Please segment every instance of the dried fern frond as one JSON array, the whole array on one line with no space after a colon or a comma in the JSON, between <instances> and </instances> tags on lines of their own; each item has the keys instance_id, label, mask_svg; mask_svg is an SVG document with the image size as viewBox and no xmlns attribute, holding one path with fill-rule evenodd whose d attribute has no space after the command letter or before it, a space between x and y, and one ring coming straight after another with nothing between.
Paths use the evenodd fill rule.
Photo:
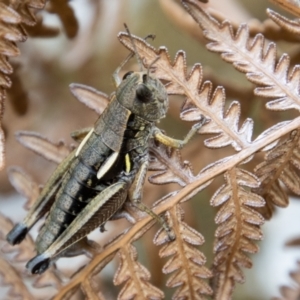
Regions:
<instances>
[{"instance_id":1,"label":"dried fern frond","mask_svg":"<svg viewBox=\"0 0 300 300\"><path fill-rule=\"evenodd\" d=\"M298 261L297 264L297 269L294 271L290 272L290 276L293 280L294 281L294 285L292 286L284 286L280 287L280 290L282 297L275 297L271 299L274 300L295 300L299 299L300 295L300 261Z\"/></svg>"},{"instance_id":2,"label":"dried fern frond","mask_svg":"<svg viewBox=\"0 0 300 300\"><path fill-rule=\"evenodd\" d=\"M299 35L300 33L300 24L298 21L290 20L289 19L270 9L267 9L267 13L270 18L277 24L288 32ZM299 11L300 13L300 10Z\"/></svg>"},{"instance_id":3,"label":"dried fern frond","mask_svg":"<svg viewBox=\"0 0 300 300\"><path fill-rule=\"evenodd\" d=\"M150 278L150 272L143 266L137 261L137 253L136 249L133 245L127 244L118 251L118 255L120 259L120 264L118 269L115 274L114 281L115 285L125 284L119 294L118 297L119 300L132 299L139 297L146 299L164 299L164 293L160 290L148 282Z\"/></svg>"},{"instance_id":4,"label":"dried fern frond","mask_svg":"<svg viewBox=\"0 0 300 300\"><path fill-rule=\"evenodd\" d=\"M150 146L150 154L151 156L149 170L152 171L157 171L148 178L150 183L157 184L176 183L183 187L189 183L195 180L191 164L187 161L183 162L181 156L180 151L175 149L171 149L162 144L161 143L157 145L156 143L152 142Z\"/></svg>"},{"instance_id":5,"label":"dried fern frond","mask_svg":"<svg viewBox=\"0 0 300 300\"><path fill-rule=\"evenodd\" d=\"M13 57L19 55L19 51L15 44L16 41L24 41L25 37L22 32L17 26L21 22L21 18L14 10L7 6L3 3L0 3L0 31L3 32L2 37L0 40L1 47L0 48L0 123L0 169L2 169L4 165L4 133L2 127L2 117L4 109L4 101L6 97L5 89L9 88L11 85L11 81L7 75L11 74L13 71L11 66L8 62L8 57Z\"/></svg>"},{"instance_id":6,"label":"dried fern frond","mask_svg":"<svg viewBox=\"0 0 300 300\"><path fill-rule=\"evenodd\" d=\"M176 236L176 240L168 243L168 238L165 231L160 229L153 240L156 245L164 245L159 252L160 258L172 256L163 268L163 273L168 274L173 273L166 283L168 287L178 288L171 299L204 299L204 295L212 295L212 289L203 280L211 277L212 274L204 265L206 261L204 254L194 247L204 244L204 237L197 231L186 224L183 220L183 212L180 206L176 205L166 213L168 222L172 227Z\"/></svg>"},{"instance_id":7,"label":"dried fern frond","mask_svg":"<svg viewBox=\"0 0 300 300\"><path fill-rule=\"evenodd\" d=\"M71 85L70 83L70 90L74 97L81 102L91 109L95 111L97 114L101 115L103 111L106 107L109 101L109 96L91 87L85 85L72 83Z\"/></svg>"},{"instance_id":8,"label":"dried fern frond","mask_svg":"<svg viewBox=\"0 0 300 300\"><path fill-rule=\"evenodd\" d=\"M0 29L1 33L0 44L1 44L0 51L0 123L2 120L4 101L6 97L6 89L11 87L11 81L7 75L12 74L13 70L8 61L9 57L14 57L20 54L19 50L16 45L17 42L23 42L26 40L27 36L22 25L26 24L27 25L32 26L35 24L34 11L38 9L42 9L44 6L44 0L33 1L28 1L24 2L20 1L9 1L9 4L0 3ZM0 124L0 170L4 165L4 135L1 123Z\"/></svg>"},{"instance_id":9,"label":"dried fern frond","mask_svg":"<svg viewBox=\"0 0 300 300\"><path fill-rule=\"evenodd\" d=\"M26 262L31 258L34 251L34 243L31 237L27 237L22 243L13 247L7 244L5 240L5 236L13 226L12 221L0 214L0 241L6 243L1 247L1 252L6 255L0 258L1 272L0 270L1 285L9 285L10 289L7 295L13 297L8 299L14 299L18 298L23 299L34 299L33 295L28 291L27 286L24 284L25 278L29 276L23 272L24 264ZM61 288L62 284L62 280L56 273L49 269L49 272L43 274L37 278L34 279L33 284L34 288L41 288L50 286L57 290ZM34 195L28 195L29 199Z\"/></svg>"},{"instance_id":10,"label":"dried fern frond","mask_svg":"<svg viewBox=\"0 0 300 300\"><path fill-rule=\"evenodd\" d=\"M67 146L62 140L57 143L53 143L46 138L37 133L33 132L25 131L20 131L16 133L17 140L24 146L29 149L48 160L54 162L58 164L69 154L72 148Z\"/></svg>"},{"instance_id":11,"label":"dried fern frond","mask_svg":"<svg viewBox=\"0 0 300 300\"><path fill-rule=\"evenodd\" d=\"M11 79L7 76L13 74L13 68L9 62L9 58L18 56L20 53L16 43L25 41L30 34L33 36L54 36L58 33L57 29L45 26L43 24L41 17L37 18L36 15L37 11L43 9L45 5L45 0L36 0L18 1L7 1L6 4L0 2L0 29L1 33L0 42L0 122L0 170L4 165L4 135L1 124L1 121L3 113L3 103L6 97L6 89L10 88L12 84ZM56 0L50 1L51 8L51 12L59 15L63 23L69 37L74 37L78 30L78 25L77 20L71 7L67 1L56 3ZM28 104L26 103L22 105L13 105L17 107L16 112L23 114L25 113L28 106ZM18 97L18 101L27 101L27 97ZM15 92L19 86L15 86ZM12 97L21 96L19 94ZM31 28L36 25L35 29Z\"/></svg>"},{"instance_id":12,"label":"dried fern frond","mask_svg":"<svg viewBox=\"0 0 300 300\"><path fill-rule=\"evenodd\" d=\"M278 145L278 141L284 135L300 127L300 116L291 121L278 123L270 128L266 128L256 139L252 139L254 121L246 116L245 120L241 120L241 106L238 101L233 101L227 106L224 88L204 80L201 64L197 64L187 73L186 53L180 50L172 62L166 48L155 49L142 39L122 33L118 38L131 51L136 49L144 64L160 78L167 81L167 89L169 94L185 95L186 99L180 114L181 118L186 121L199 122L204 114L208 121L199 131L200 134L213 134L203 142L210 148L221 148L232 146L231 157L224 151L222 160L214 161L195 175L191 163L182 159L179 151L170 149L158 143L151 144L151 153L150 170L155 172L148 178L151 183L160 185L170 183L178 184L177 190L169 194L154 204L153 211L159 214L165 214L171 227L175 232L177 239L171 242L167 240L167 234L161 229L155 238L156 245L163 245L159 255L169 259L162 271L166 274L173 273L167 283L167 287L178 287L172 299L182 299L186 298L203 299L214 292L216 299L230 299L236 282L243 282L244 278L242 267L251 268L252 262L246 253L257 253L258 247L254 241L262 238L261 226L265 220L256 209L264 206L264 200L258 194L264 195L275 191L265 188L269 184L281 180L292 190L298 192L298 174L297 147L298 139L292 134L290 140ZM272 99L268 104L269 109L284 110L292 108L300 110L299 93L299 71L297 66L291 72L287 54L277 63L275 44L269 43L266 52L263 35L258 35L252 40L247 26L242 25L234 35L234 28L227 22L222 23L215 20L197 6L196 1L184 1L186 8L204 29L206 37L212 41L209 45L210 49L221 54L224 59L230 62L257 86L255 94ZM114 257L119 256L120 264L114 280L114 284L123 284L118 299L146 298L163 299L163 292L150 283L150 274L138 261L135 247L131 244L139 239L154 223L150 216L142 216L134 220L133 225L107 244L101 252L95 254L89 263L66 281L62 288L60 277L36 281L38 286L45 286L49 282L55 282L60 289L54 299L67 299L80 289L88 299L106 299L99 289L99 273ZM211 200L211 205L219 208L215 220L217 224L213 273L205 267L206 257L195 247L204 244L203 236L184 222L180 204L189 199L220 175L225 173L225 183L214 195ZM63 143L53 143L39 135L28 132L20 132L17 139L26 147L53 162L58 163L73 149ZM74 83L70 89L76 98L100 114L108 103L108 96L92 88ZM11 169L11 177L18 191L29 199L39 192L38 186L19 169ZM253 159L260 150L269 151L264 162L257 167L257 174L241 169L240 164ZM67 1L63 1L60 8L59 1L53 0L50 4L59 15L59 9L64 14L61 18L67 25L72 36L73 20L68 20L70 12ZM199 144L195 158L203 159ZM276 194L284 202L287 197L285 192ZM213 275L214 285L210 287L206 280ZM152 65L158 55L161 58ZM283 189L277 184L277 190Z\"/></svg>"},{"instance_id":13,"label":"dried fern frond","mask_svg":"<svg viewBox=\"0 0 300 300\"><path fill-rule=\"evenodd\" d=\"M273 3L277 5L285 10L289 12L297 17L300 17L300 7L299 2L292 0L269 0Z\"/></svg>"},{"instance_id":14,"label":"dried fern frond","mask_svg":"<svg viewBox=\"0 0 300 300\"><path fill-rule=\"evenodd\" d=\"M259 188L255 189L255 192L263 196L266 201L266 206L259 211L268 219L272 216L274 206L285 207L288 205L288 196L281 183L283 183L287 189L291 190L294 194L300 195L300 178L299 176L300 162L299 158L300 154L299 140L300 136L299 130L295 130L290 135L289 139L278 145L267 153L264 161L256 167L254 171L262 183Z\"/></svg>"},{"instance_id":15,"label":"dried fern frond","mask_svg":"<svg viewBox=\"0 0 300 300\"><path fill-rule=\"evenodd\" d=\"M251 268L252 264L251 260L244 253L257 253L258 247L252 240L262 240L262 232L260 227L264 222L263 218L254 208L263 206L265 202L263 198L245 189L245 187L254 188L259 186L259 180L251 173L238 168L234 168L225 173L225 179L226 183L215 193L211 200L211 205L215 207L220 206L220 208L215 219L216 222L219 226L215 234L216 238L214 249L215 255L213 269L215 276L213 280L215 281L215 299L230 299L234 288L235 282L244 283L244 276L241 270L241 267Z\"/></svg>"},{"instance_id":16,"label":"dried fern frond","mask_svg":"<svg viewBox=\"0 0 300 300\"><path fill-rule=\"evenodd\" d=\"M218 22L201 9L196 3L190 0L184 0L183 5L204 31L205 37L212 42L206 46L211 51L218 52L225 61L231 63L239 71L246 74L247 79L252 83L259 86L255 88L254 93L258 96L273 99L265 104L267 108L273 110L282 110L295 109L300 110L299 93L299 67L297 66L290 70L289 57L287 54L283 54L277 64L276 59L276 48L275 44L271 42L266 47L263 35L259 34L251 41L249 37L248 26L244 24L240 26L238 32L234 34L230 23L226 21L222 23Z\"/></svg>"},{"instance_id":17,"label":"dried fern frond","mask_svg":"<svg viewBox=\"0 0 300 300\"><path fill-rule=\"evenodd\" d=\"M217 134L217 136L205 140L205 146L213 148L219 148L231 145L238 151L250 145L253 127L253 122L250 118L246 120L240 128L238 128L240 111L240 104L236 101L232 102L230 108L224 113L225 96L225 92L223 88L219 87L212 93L212 85L210 81L202 82L203 78L202 69L199 64L194 65L192 71L187 75L186 57L183 51L178 52L173 63L171 61L166 48L161 48L157 51L151 46L143 40L136 38L135 44L140 54L144 59L145 66L148 67L155 57L159 56L160 58L156 63L156 67L155 72L158 77L169 82L167 86L167 90L169 94L184 94L188 98L182 109L181 118L187 121L199 121L203 114L210 121L203 125L199 132L203 134ZM129 36L122 33L118 35L120 40L129 50L133 51Z\"/></svg>"},{"instance_id":18,"label":"dried fern frond","mask_svg":"<svg viewBox=\"0 0 300 300\"><path fill-rule=\"evenodd\" d=\"M78 31L79 26L73 10L71 5L69 4L69 0L63 0L65 1L57 0L50 0L49 7L47 7L47 11L58 15L62 23L65 30L66 34L69 38L74 38L76 35Z\"/></svg>"},{"instance_id":19,"label":"dried fern frond","mask_svg":"<svg viewBox=\"0 0 300 300\"><path fill-rule=\"evenodd\" d=\"M16 270L7 262L2 258L0 256L0 273L1 285L10 287L8 292L6 296L7 298L5 299L17 299L32 300L34 296L30 294L24 283L22 277L21 279L20 273Z\"/></svg>"},{"instance_id":20,"label":"dried fern frond","mask_svg":"<svg viewBox=\"0 0 300 300\"><path fill-rule=\"evenodd\" d=\"M9 181L13 186L18 193L26 198L27 200L24 206L24 207L27 211L32 205L37 198L40 193L41 190L38 184L35 183L30 176L30 175L25 173L21 168L17 167L10 167L7 172L8 172Z\"/></svg>"}]
</instances>

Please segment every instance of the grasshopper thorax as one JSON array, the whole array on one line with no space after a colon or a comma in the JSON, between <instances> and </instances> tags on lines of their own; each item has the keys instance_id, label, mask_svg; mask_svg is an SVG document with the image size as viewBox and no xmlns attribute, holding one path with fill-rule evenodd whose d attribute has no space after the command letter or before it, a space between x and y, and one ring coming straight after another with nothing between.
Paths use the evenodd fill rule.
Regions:
<instances>
[{"instance_id":1,"label":"grasshopper thorax","mask_svg":"<svg viewBox=\"0 0 300 300\"><path fill-rule=\"evenodd\" d=\"M119 102L125 107L130 110L133 114L137 115L145 120L149 122L155 122L159 120L165 116L168 109L168 97L167 92L164 86L159 79L147 74L147 72L129 72L124 75L123 80L119 86L116 91L116 96Z\"/></svg>"}]
</instances>

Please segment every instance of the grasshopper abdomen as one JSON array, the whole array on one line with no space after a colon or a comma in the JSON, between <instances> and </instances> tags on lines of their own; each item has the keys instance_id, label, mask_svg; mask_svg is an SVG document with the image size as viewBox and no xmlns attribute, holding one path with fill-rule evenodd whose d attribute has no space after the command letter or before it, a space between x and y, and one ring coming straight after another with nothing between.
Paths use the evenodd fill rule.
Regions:
<instances>
[{"instance_id":1,"label":"grasshopper abdomen","mask_svg":"<svg viewBox=\"0 0 300 300\"><path fill-rule=\"evenodd\" d=\"M90 138L82 148L62 180L62 184L45 224L39 234L36 241L36 248L39 254L40 253L44 252L71 223L82 210L86 207L87 203L106 187L106 185L101 184L97 178L97 170L106 158L111 153L111 149L104 144L97 134L93 132Z\"/></svg>"}]
</instances>

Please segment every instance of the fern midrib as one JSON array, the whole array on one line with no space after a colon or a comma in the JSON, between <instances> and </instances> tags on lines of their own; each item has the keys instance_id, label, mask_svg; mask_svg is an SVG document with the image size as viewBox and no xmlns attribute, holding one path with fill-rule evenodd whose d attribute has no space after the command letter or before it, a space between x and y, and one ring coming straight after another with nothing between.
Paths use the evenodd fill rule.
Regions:
<instances>
[{"instance_id":1,"label":"fern midrib","mask_svg":"<svg viewBox=\"0 0 300 300\"><path fill-rule=\"evenodd\" d=\"M128 266L130 271L129 272L131 275L131 279L129 278L128 280L133 280L134 282L135 289L137 290L137 295L144 295L144 298L147 299L147 295L145 295L144 290L142 287L141 283L141 279L137 276L137 273L134 266L135 262L134 257L132 257L133 254L131 248L130 250L131 244L126 244L123 251L124 259L128 264Z\"/></svg>"},{"instance_id":2,"label":"fern midrib","mask_svg":"<svg viewBox=\"0 0 300 300\"><path fill-rule=\"evenodd\" d=\"M176 234L176 242L178 247L181 264L187 276L185 277L187 278L186 283L187 283L190 297L189 299L193 300L197 300L197 299L194 294L193 284L192 281L193 275L192 275L189 267L190 263L190 262L187 258L185 253L184 248L185 241L181 238L179 239L182 235L180 231L180 227L179 220L176 213L177 207L175 206L170 210L172 217L174 231ZM184 281L183 284L185 284Z\"/></svg>"},{"instance_id":3,"label":"fern midrib","mask_svg":"<svg viewBox=\"0 0 300 300\"><path fill-rule=\"evenodd\" d=\"M239 200L238 193L239 187L236 178L237 174L236 173L236 169L232 168L228 173L230 180L230 184L232 187L232 194L231 198L234 204L235 212L234 216L232 216L236 218L236 227L233 232L235 237L233 245L229 248L230 253L226 262L226 268L223 281L222 282L219 289L218 294L222 293L222 295L227 295L227 291L230 291L234 282L234 278L229 277L229 273L232 266L234 262L235 253L238 251L239 247L240 240L242 235L242 222L243 224L241 209L241 204Z\"/></svg>"}]
</instances>

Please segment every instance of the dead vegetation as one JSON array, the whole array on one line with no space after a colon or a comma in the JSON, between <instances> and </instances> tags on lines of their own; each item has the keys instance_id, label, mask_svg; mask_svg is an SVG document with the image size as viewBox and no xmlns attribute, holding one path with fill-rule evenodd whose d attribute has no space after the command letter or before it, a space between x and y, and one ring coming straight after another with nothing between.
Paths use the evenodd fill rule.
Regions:
<instances>
[{"instance_id":1,"label":"dead vegetation","mask_svg":"<svg viewBox=\"0 0 300 300\"><path fill-rule=\"evenodd\" d=\"M166 84L169 95L179 95L184 101L179 114L175 96L171 99L170 116L179 124L179 116L184 122L186 130L203 115L209 120L199 131L199 137L194 139L182 154L159 144L151 145L151 169L144 193L146 202L156 200L152 210L159 214L163 214L176 234L176 240L170 242L163 230L153 231L154 220L144 215L134 214L135 223L129 225L123 220L113 221L100 243L103 248L92 259L72 268L53 267L41 276L30 276L24 272L24 263L34 255L34 242L29 237L19 246L11 247L6 244L5 236L12 226L12 221L0 215L0 234L2 246L0 265L2 285L9 288L4 299L39 299L33 290L44 290L50 286L52 299L68 299L72 297L91 299L232 299L237 284L245 281L244 268L252 268L251 254L259 252L257 241L263 240L262 227L266 219L272 221L274 210L289 206L289 195L300 195L300 118L296 113L300 111L299 90L300 68L296 63L300 53L299 42L300 26L298 20L292 20L271 9L267 10L267 16L265 21L251 20L242 24L238 17L224 15L220 2L203 4L195 0L184 0L180 3L172 0L160 0L160 5L165 14L175 24L236 69L240 73L222 77L212 59L192 65L187 64L188 53L184 43L174 58L167 49L168 43L164 42L165 47L154 47L139 37L132 37L145 68L159 56L152 72ZM12 185L27 200L24 206L27 210L33 203L50 171L43 172L45 164L37 155L57 165L75 146L67 134L83 125L91 125L92 114L84 111L74 100L66 100L57 92L67 88L68 82L59 75L61 70L67 76L91 85L95 84L95 49L88 49L84 43L92 43L97 34L97 17L104 17L105 7L94 1L84 5L94 5L95 11L90 27L80 37L77 19L70 3L51 0L46 3L42 1L3 1L0 5L0 84L1 116L5 100L9 101L8 118L4 115L0 137L0 165L4 168L4 146L7 156L8 177ZM29 50L32 37L54 38L65 34L72 41L66 47L73 47L78 59L73 65L65 62L65 70L61 67L54 68L46 59L38 58L35 63ZM99 115L108 102L108 95L78 84L71 84L71 93ZM197 220L198 216L190 200L201 191L201 196L192 201L215 207L214 226L210 231L214 244L209 251L204 251L205 241L202 233L203 227L211 225ZM296 286L281 288L283 300L299 299L299 262L291 274ZM10 147L13 131L19 129L16 138L20 144L33 151L34 155L25 153L22 159L15 159L17 152ZM64 34L58 29L44 24L40 10L59 17ZM121 33L117 36L121 44L114 46L134 51L128 33ZM284 9L299 15L300 8L292 1L274 1ZM53 117L58 111L67 117L56 124ZM27 79L24 72L17 71L22 67L32 76L40 79ZM97 78L110 77L104 68ZM116 29L124 21L117 15ZM109 281L103 274L110 267ZM298 246L300 241L296 238L291 244ZM44 94L44 98L38 102L34 99ZM239 7L229 2L230 6L238 11ZM291 49L290 53L281 53L283 49ZM165 123L166 130L175 126ZM281 41L279 50L274 41ZM20 59L16 61L10 59L19 55ZM238 77L245 77L251 84L244 81ZM25 40L28 47L20 46ZM9 137L5 143L4 132ZM93 79L87 80L85 73ZM166 34L158 31L157 36ZM35 117L42 112L42 117Z\"/></svg>"}]
</instances>

